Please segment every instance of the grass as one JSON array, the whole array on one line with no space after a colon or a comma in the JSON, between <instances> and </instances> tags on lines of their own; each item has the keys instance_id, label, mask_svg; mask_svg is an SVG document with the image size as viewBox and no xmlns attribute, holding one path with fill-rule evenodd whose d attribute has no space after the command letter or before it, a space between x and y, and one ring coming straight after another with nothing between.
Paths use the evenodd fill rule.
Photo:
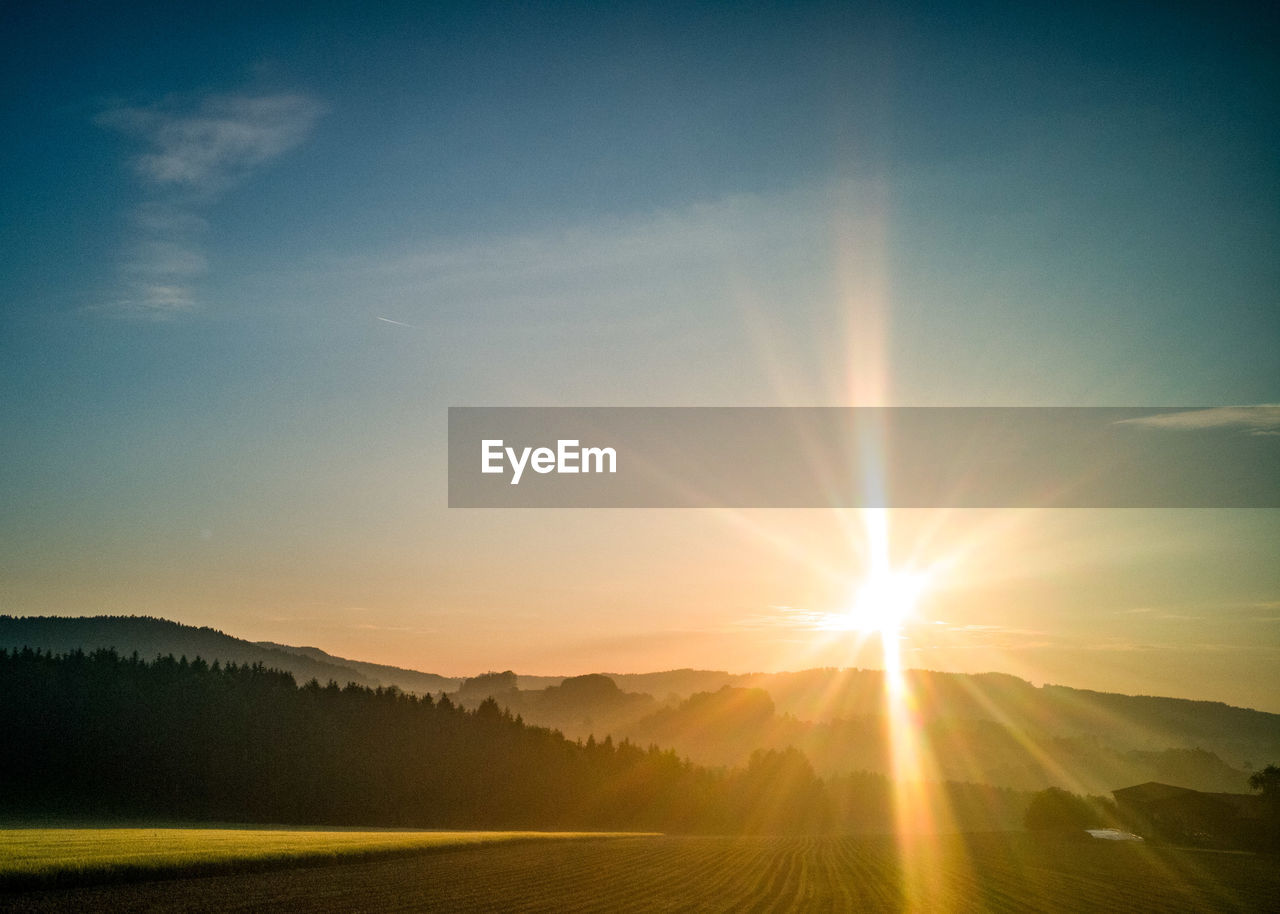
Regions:
<instances>
[{"instance_id":1,"label":"grass","mask_svg":"<svg viewBox=\"0 0 1280 914\"><path fill-rule=\"evenodd\" d=\"M404 854L485 844L606 837L608 833L517 831L449 831L328 829L293 827L25 827L0 829L0 888L11 889L162 878L307 863L333 862L345 858Z\"/></svg>"}]
</instances>

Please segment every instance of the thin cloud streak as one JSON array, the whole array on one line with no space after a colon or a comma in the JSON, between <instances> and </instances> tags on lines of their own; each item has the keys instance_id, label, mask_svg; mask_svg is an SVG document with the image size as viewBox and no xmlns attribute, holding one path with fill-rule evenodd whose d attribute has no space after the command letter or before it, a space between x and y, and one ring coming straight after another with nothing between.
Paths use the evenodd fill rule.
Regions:
<instances>
[{"instance_id":1,"label":"thin cloud streak","mask_svg":"<svg viewBox=\"0 0 1280 914\"><path fill-rule=\"evenodd\" d=\"M1195 430L1237 428L1254 435L1271 435L1280 434L1280 405L1265 404L1252 406L1213 407L1120 420L1116 424L1132 425L1171 430Z\"/></svg>"},{"instance_id":2,"label":"thin cloud streak","mask_svg":"<svg viewBox=\"0 0 1280 914\"><path fill-rule=\"evenodd\" d=\"M135 207L131 215L137 236L117 265L125 284L120 296L88 309L115 317L164 320L199 309L196 280L210 269L199 238L209 225L198 211L215 203L222 195L306 140L324 107L315 100L300 94L263 95L209 95L187 106L171 100L151 107L113 107L99 114L94 123L143 142L148 150L134 157L131 164L148 198Z\"/></svg>"}]
</instances>

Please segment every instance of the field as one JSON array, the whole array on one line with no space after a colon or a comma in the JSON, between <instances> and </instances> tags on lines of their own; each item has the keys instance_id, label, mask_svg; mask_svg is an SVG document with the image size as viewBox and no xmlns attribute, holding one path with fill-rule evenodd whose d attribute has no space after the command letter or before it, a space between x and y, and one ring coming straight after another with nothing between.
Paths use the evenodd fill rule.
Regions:
<instances>
[{"instance_id":1,"label":"field","mask_svg":"<svg viewBox=\"0 0 1280 914\"><path fill-rule=\"evenodd\" d=\"M905 855L891 838L777 838L623 837L606 840L520 842L459 848L448 852L302 868L0 895L0 906L19 911L81 912L101 910L190 911L461 911L544 912L631 911L782 912L848 911L1071 912L1086 910L1165 911L1280 911L1280 870L1274 857L1175 850L1104 842L1047 841L1017 834L936 839Z\"/></svg>"},{"instance_id":2,"label":"field","mask_svg":"<svg viewBox=\"0 0 1280 914\"><path fill-rule=\"evenodd\" d=\"M355 856L383 856L482 844L605 836L598 833L495 831L449 831L282 828L87 827L83 828L0 828L0 889L117 881L286 865L297 863L320 863Z\"/></svg>"}]
</instances>

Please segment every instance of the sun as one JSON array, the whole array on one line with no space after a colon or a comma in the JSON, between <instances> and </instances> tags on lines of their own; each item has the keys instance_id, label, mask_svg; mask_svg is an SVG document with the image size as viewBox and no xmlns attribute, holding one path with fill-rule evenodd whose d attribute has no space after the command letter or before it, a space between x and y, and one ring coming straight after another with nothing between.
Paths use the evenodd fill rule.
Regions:
<instances>
[{"instance_id":1,"label":"sun","mask_svg":"<svg viewBox=\"0 0 1280 914\"><path fill-rule=\"evenodd\" d=\"M855 584L847 612L847 625L851 629L870 634L878 633L885 639L896 638L906 623L910 621L928 583L928 575L907 569L873 568L870 573Z\"/></svg>"}]
</instances>

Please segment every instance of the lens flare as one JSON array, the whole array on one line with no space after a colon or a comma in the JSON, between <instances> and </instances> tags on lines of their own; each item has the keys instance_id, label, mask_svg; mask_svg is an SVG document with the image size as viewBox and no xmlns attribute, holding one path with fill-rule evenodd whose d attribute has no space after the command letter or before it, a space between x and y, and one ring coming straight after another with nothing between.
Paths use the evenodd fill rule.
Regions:
<instances>
[{"instance_id":1,"label":"lens flare","mask_svg":"<svg viewBox=\"0 0 1280 914\"><path fill-rule=\"evenodd\" d=\"M895 829L900 848L904 899L911 910L941 910L945 894L939 882L938 834L953 830L953 823L937 786L938 776L920 742L922 726L918 704L905 669L902 656L903 626L909 622L930 581L930 572L894 567L890 555L890 530L887 510L862 511L863 529L870 564L857 592L850 612L866 633L878 633L882 651L884 676L884 716L892 777Z\"/></svg>"}]
</instances>

